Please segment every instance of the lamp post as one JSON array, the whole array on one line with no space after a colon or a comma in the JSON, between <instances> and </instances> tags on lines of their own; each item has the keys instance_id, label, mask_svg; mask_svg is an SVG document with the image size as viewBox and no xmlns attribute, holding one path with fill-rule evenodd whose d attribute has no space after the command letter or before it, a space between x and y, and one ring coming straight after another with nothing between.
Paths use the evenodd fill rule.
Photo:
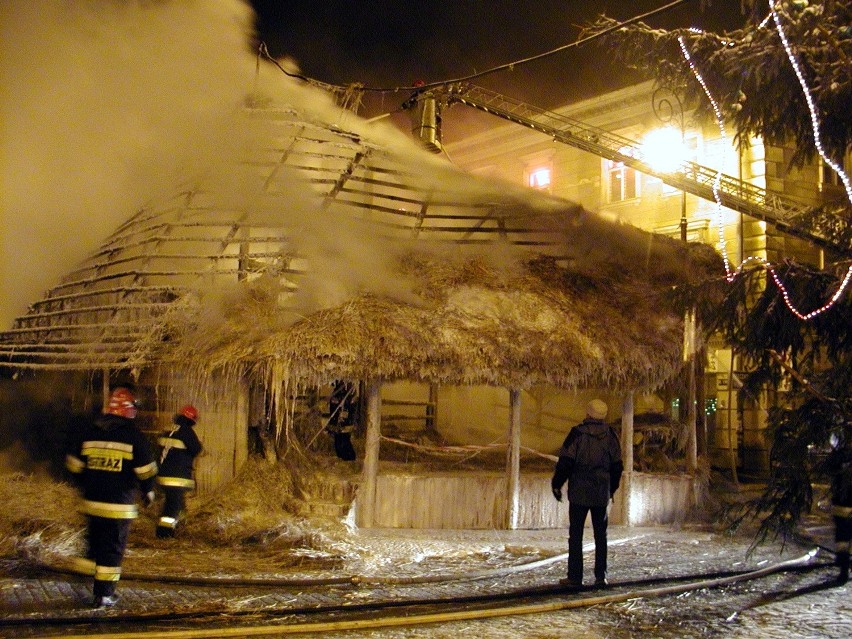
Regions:
<instances>
[{"instance_id":1,"label":"lamp post","mask_svg":"<svg viewBox=\"0 0 852 639\"><path fill-rule=\"evenodd\" d=\"M697 411L698 379L703 383L703 367L695 356L693 342L696 329L694 312L687 312L684 321L684 356L688 375L686 393L686 422L688 426L687 459L689 471L694 474L697 472L697 456L699 445L699 428ZM669 140L664 151L663 157L670 168L662 169L671 172L677 171L686 159L685 132L685 120L683 104L675 92L669 87L663 86L656 89L652 95L652 108L657 119L665 125L677 125L680 136L680 154L673 153L673 142ZM685 244L688 236L688 223L686 215L686 191L681 188L680 238ZM660 135L659 142L663 142L664 137ZM700 374L695 370L700 366ZM703 385L701 395L703 398Z\"/></svg>"},{"instance_id":2,"label":"lamp post","mask_svg":"<svg viewBox=\"0 0 852 639\"><path fill-rule=\"evenodd\" d=\"M667 125L677 124L680 134L680 144L685 154L685 122L683 105L680 99L674 91L668 87L663 86L656 89L652 95L652 108L655 115L660 122ZM681 189L680 239L686 242L688 225L686 214L686 191Z\"/></svg>"}]
</instances>

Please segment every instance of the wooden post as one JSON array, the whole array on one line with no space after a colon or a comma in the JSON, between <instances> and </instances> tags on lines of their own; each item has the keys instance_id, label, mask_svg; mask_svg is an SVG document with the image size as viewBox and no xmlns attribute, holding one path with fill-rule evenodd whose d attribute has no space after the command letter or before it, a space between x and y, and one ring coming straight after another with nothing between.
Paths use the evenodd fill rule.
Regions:
<instances>
[{"instance_id":1,"label":"wooden post","mask_svg":"<svg viewBox=\"0 0 852 639\"><path fill-rule=\"evenodd\" d=\"M705 377L706 347L702 347L698 352L697 356L694 360L695 365L696 385L696 405L697 453L699 457L709 458L708 432L706 410L706 381Z\"/></svg>"},{"instance_id":2,"label":"wooden post","mask_svg":"<svg viewBox=\"0 0 852 639\"><path fill-rule=\"evenodd\" d=\"M101 413L108 405L111 393L110 384L110 368L102 368L102 397L101 408L95 413Z\"/></svg>"},{"instance_id":3,"label":"wooden post","mask_svg":"<svg viewBox=\"0 0 852 639\"><path fill-rule=\"evenodd\" d=\"M508 476L507 491L507 528L511 530L516 529L518 525L520 493L520 480L519 473L520 451L521 421L521 395L519 390L510 388L510 418L507 453L507 472Z\"/></svg>"},{"instance_id":4,"label":"wooden post","mask_svg":"<svg viewBox=\"0 0 852 639\"><path fill-rule=\"evenodd\" d=\"M433 433L437 431L437 414L438 392L438 385L434 383L430 383L429 388L429 393L428 404L426 410L426 423L428 432Z\"/></svg>"},{"instance_id":5,"label":"wooden post","mask_svg":"<svg viewBox=\"0 0 852 639\"><path fill-rule=\"evenodd\" d=\"M728 457L733 481L736 486L739 487L737 468L737 455L735 447L736 435L733 425L733 414L734 410L733 401L733 392L734 370L735 356L732 350L728 378L727 407L727 426L728 448Z\"/></svg>"},{"instance_id":6,"label":"wooden post","mask_svg":"<svg viewBox=\"0 0 852 639\"><path fill-rule=\"evenodd\" d=\"M696 367L694 358L690 357L688 367L688 395L687 414L686 418L688 431L688 469L690 473L695 474L697 467L697 430L696 407Z\"/></svg>"},{"instance_id":7,"label":"wooden post","mask_svg":"<svg viewBox=\"0 0 852 639\"><path fill-rule=\"evenodd\" d=\"M684 354L687 364L688 385L686 415L686 424L688 436L687 445L687 457L688 471L694 475L697 470L697 431L696 408L696 379L695 344L697 324L694 310L689 310L686 315L684 321Z\"/></svg>"},{"instance_id":8,"label":"wooden post","mask_svg":"<svg viewBox=\"0 0 852 639\"><path fill-rule=\"evenodd\" d=\"M633 445L634 423L634 396L632 391L625 393L622 404L622 414L621 443L624 472L620 488L622 496L622 525L631 526L631 499L633 471Z\"/></svg>"},{"instance_id":9,"label":"wooden post","mask_svg":"<svg viewBox=\"0 0 852 639\"><path fill-rule=\"evenodd\" d=\"M371 380L367 385L367 422L365 444L365 453L362 476L362 482L357 500L358 504L358 526L368 528L374 526L375 514L375 506L380 440L381 421L380 417L381 407L381 400L380 396L381 382L377 380Z\"/></svg>"}]
</instances>

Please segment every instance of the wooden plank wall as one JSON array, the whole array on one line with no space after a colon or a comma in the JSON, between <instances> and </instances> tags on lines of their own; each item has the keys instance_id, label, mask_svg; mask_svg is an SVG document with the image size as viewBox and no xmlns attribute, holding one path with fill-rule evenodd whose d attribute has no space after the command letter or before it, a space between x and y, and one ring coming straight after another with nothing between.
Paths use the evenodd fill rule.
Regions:
<instances>
[{"instance_id":1,"label":"wooden plank wall","mask_svg":"<svg viewBox=\"0 0 852 639\"><path fill-rule=\"evenodd\" d=\"M374 527L425 529L505 529L507 478L503 473L418 473L417 474L393 473L378 475ZM632 525L638 526L670 523L683 519L693 504L692 477L685 475L660 475L633 473ZM521 476L518 529L541 529L568 528L568 501L556 502L551 493L549 473L528 473ZM616 499L610 517L611 524L620 524L624 520L620 500Z\"/></svg>"},{"instance_id":2,"label":"wooden plank wall","mask_svg":"<svg viewBox=\"0 0 852 639\"><path fill-rule=\"evenodd\" d=\"M197 388L187 381L179 371L168 370L162 373L158 380L160 410L170 418L184 404L193 404L199 410L199 420L194 428L205 449L195 463L196 494L204 494L213 491L233 478L248 458L248 394L246 384L241 380L232 378L211 380L206 388Z\"/></svg>"},{"instance_id":3,"label":"wooden plank wall","mask_svg":"<svg viewBox=\"0 0 852 639\"><path fill-rule=\"evenodd\" d=\"M693 477L689 475L665 475L634 472L631 498L631 521L633 525L642 525L665 524L681 521L694 505Z\"/></svg>"},{"instance_id":4,"label":"wooden plank wall","mask_svg":"<svg viewBox=\"0 0 852 639\"><path fill-rule=\"evenodd\" d=\"M247 459L247 443L248 421L247 395L240 386L224 387L219 394L207 394L198 400L199 420L196 429L205 451L196 461L196 470L197 492L201 494L209 493L229 481L235 476Z\"/></svg>"}]
</instances>

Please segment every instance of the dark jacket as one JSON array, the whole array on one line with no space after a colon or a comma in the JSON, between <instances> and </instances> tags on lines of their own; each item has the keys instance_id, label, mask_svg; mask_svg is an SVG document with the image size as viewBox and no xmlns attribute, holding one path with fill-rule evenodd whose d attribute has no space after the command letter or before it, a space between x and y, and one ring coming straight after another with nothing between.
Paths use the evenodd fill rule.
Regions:
<instances>
[{"instance_id":1,"label":"dark jacket","mask_svg":"<svg viewBox=\"0 0 852 639\"><path fill-rule=\"evenodd\" d=\"M191 422L184 418L178 417L174 427L160 436L158 442L161 447L160 469L157 479L157 484L168 487L194 488L193 471L194 458L202 451L202 445L194 430Z\"/></svg>"},{"instance_id":2,"label":"dark jacket","mask_svg":"<svg viewBox=\"0 0 852 639\"><path fill-rule=\"evenodd\" d=\"M135 425L133 420L111 414L105 414L98 417L73 439L66 457L66 467L77 479L83 494L82 512L87 515L114 519L134 519L138 513L137 500L140 492L147 493L153 489L154 478L158 469L150 442Z\"/></svg>"},{"instance_id":3,"label":"dark jacket","mask_svg":"<svg viewBox=\"0 0 852 639\"><path fill-rule=\"evenodd\" d=\"M570 430L559 452L559 457L552 479L552 488L559 491L568 480L568 499L573 503L584 506L605 506L618 488L623 470L620 446L618 436L613 428L602 421L586 417L584 421Z\"/></svg>"},{"instance_id":4,"label":"dark jacket","mask_svg":"<svg viewBox=\"0 0 852 639\"><path fill-rule=\"evenodd\" d=\"M827 467L831 475L831 487L833 514L838 517L845 518L852 518L852 447L840 447L833 450L827 460Z\"/></svg>"},{"instance_id":5,"label":"dark jacket","mask_svg":"<svg viewBox=\"0 0 852 639\"><path fill-rule=\"evenodd\" d=\"M358 413L358 398L354 384L338 380L334 382L329 401L329 413L328 430L334 433L352 432L357 421Z\"/></svg>"}]
</instances>

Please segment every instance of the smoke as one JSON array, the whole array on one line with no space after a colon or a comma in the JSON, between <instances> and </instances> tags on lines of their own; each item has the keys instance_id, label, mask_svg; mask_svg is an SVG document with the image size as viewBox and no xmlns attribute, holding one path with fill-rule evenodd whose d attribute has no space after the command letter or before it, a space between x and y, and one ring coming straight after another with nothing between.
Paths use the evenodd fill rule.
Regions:
<instances>
[{"instance_id":1,"label":"smoke","mask_svg":"<svg viewBox=\"0 0 852 639\"><path fill-rule=\"evenodd\" d=\"M371 124L335 106L328 94L287 76L271 63L259 64L251 48L254 13L242 0L201 0L42 2L15 0L2 4L0 29L2 85L2 249L0 264L0 331L9 325L141 207L175 193L180 185L203 179L214 186L219 206L248 209L270 218L268 223L293 229L299 251L306 256L311 270L300 286L299 301L304 311L335 304L362 290L407 297L406 283L395 276L392 264L404 246L365 236L362 228L321 207L296 170L286 187L288 207L265 204L255 185L237 175L237 158L265 132L249 125L241 115L247 97L290 105L315 119L355 132L405 158L459 197L499 198L507 186L482 185L419 148L410 137L391 125ZM282 60L281 64L296 70L294 61Z\"/></svg>"},{"instance_id":2,"label":"smoke","mask_svg":"<svg viewBox=\"0 0 852 639\"><path fill-rule=\"evenodd\" d=\"M219 135L248 92L254 76L254 57L248 49L253 13L239 0L112 1L104 0L38 2L10 0L0 6L0 121L2 125L2 177L0 279L0 328L5 328L64 274L150 198L171 189L178 178L186 178L208 165L225 136Z\"/></svg>"}]
</instances>

